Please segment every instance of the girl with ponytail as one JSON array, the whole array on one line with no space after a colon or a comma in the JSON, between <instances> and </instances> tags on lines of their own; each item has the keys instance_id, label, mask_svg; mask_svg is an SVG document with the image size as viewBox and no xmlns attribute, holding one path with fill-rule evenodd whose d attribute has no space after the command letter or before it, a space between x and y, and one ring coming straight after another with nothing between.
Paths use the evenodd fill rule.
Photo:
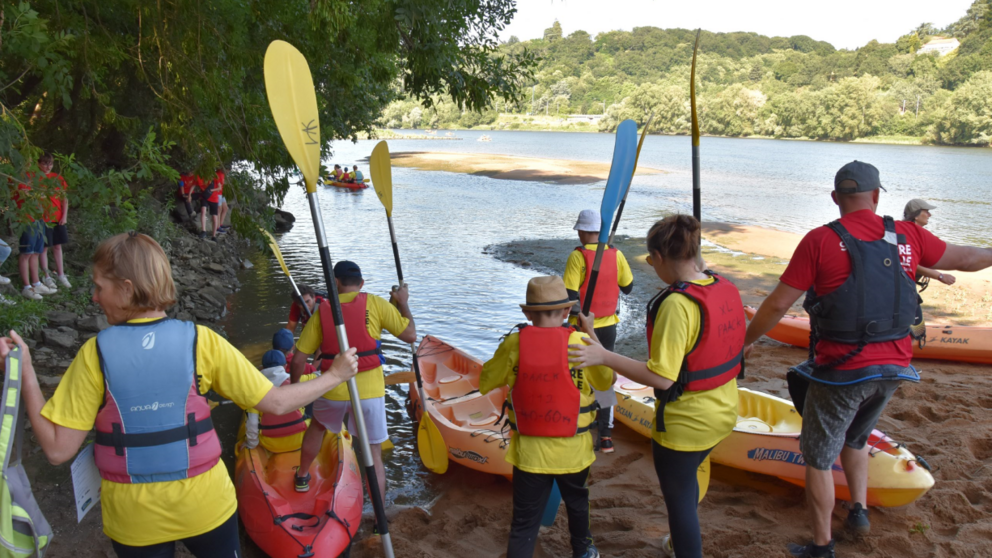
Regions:
<instances>
[{"instance_id":1,"label":"girl with ponytail","mask_svg":"<svg viewBox=\"0 0 992 558\"><path fill-rule=\"evenodd\" d=\"M736 423L738 402L736 379L743 371L743 343L746 324L742 302L736 287L726 279L703 269L700 263L700 223L689 215L672 215L654 224L647 234L648 263L667 287L649 303L647 317L648 362L642 362L605 350L600 344L570 345L571 363L580 367L604 365L634 381L655 388L656 416L652 429L652 446L655 465L668 513L670 532L661 542L666 554L680 558L702 558L702 545L697 510L699 491L696 471L716 445L731 433ZM580 317L585 332L592 333L592 317L584 315Z\"/></svg>"}]
</instances>

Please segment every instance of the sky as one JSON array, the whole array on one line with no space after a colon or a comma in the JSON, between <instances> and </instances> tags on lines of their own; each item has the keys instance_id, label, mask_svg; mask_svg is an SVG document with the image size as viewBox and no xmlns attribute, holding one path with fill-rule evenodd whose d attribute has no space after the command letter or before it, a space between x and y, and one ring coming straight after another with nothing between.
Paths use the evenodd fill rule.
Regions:
<instances>
[{"instance_id":1,"label":"sky","mask_svg":"<svg viewBox=\"0 0 992 558\"><path fill-rule=\"evenodd\" d=\"M856 49L873 39L890 43L925 22L930 22L941 28L963 17L974 0L835 0L814 3L807 0L682 0L677 2L663 0L517 0L518 11L512 22L500 36L504 41L514 34L521 40L541 38L544 30L558 20L566 36L577 30L587 31L594 37L601 32L616 30L631 30L636 26L651 26L663 28L701 28L714 32L746 31L771 36L807 35L816 40L826 41L838 48Z\"/></svg>"}]
</instances>

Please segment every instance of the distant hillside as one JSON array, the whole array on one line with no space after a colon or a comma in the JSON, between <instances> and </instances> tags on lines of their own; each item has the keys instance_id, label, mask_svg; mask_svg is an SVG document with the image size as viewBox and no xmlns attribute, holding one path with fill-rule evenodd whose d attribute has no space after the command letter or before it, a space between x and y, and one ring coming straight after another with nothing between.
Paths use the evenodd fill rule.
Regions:
<instances>
[{"instance_id":1,"label":"distant hillside","mask_svg":"<svg viewBox=\"0 0 992 558\"><path fill-rule=\"evenodd\" d=\"M962 19L943 30L924 23L892 44L872 42L854 51L835 49L831 44L804 36L768 37L752 33L702 33L697 73L701 125L705 134L736 136L762 136L846 140L884 136L910 136L934 143L989 146L992 133L992 0L976 0ZM581 30L564 37L556 21L539 40L522 41L512 38L500 48L509 53L529 49L542 58L528 97L508 106L501 102L485 113L465 113L442 99L429 110L401 100L387 108L382 124L394 127L516 127L506 117L497 121L498 113L558 115L607 113L597 127L609 132L623 119L632 118L642 124L650 112L656 113L652 130L664 133L689 133L688 80L695 30L646 27L603 33L593 37ZM958 38L961 47L947 55L916 53L934 37ZM582 126L561 121L558 128Z\"/></svg>"}]
</instances>

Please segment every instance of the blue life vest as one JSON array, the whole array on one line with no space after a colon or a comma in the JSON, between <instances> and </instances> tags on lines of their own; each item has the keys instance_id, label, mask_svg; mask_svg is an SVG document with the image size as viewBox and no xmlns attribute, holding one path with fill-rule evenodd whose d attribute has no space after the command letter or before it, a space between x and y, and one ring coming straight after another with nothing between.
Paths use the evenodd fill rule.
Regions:
<instances>
[{"instance_id":1,"label":"blue life vest","mask_svg":"<svg viewBox=\"0 0 992 558\"><path fill-rule=\"evenodd\" d=\"M100 332L97 337L97 347L105 388L105 400L97 415L95 457L102 479L122 483L145 483L171 481L193 477L211 469L219 460L221 448L211 420L209 403L199 391L196 356L197 330L194 324L171 319L163 319L150 322L117 325Z\"/></svg>"}]
</instances>

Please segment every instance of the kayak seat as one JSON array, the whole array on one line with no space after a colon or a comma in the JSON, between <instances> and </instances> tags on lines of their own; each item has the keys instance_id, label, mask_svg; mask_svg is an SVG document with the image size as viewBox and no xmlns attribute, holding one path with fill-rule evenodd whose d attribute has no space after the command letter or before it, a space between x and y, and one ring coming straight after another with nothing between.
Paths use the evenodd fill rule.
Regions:
<instances>
[{"instance_id":1,"label":"kayak seat","mask_svg":"<svg viewBox=\"0 0 992 558\"><path fill-rule=\"evenodd\" d=\"M454 414L454 422L462 426L469 428L476 428L494 423L499 418L499 412L493 404L490 398L477 393L471 396L449 404Z\"/></svg>"},{"instance_id":2,"label":"kayak seat","mask_svg":"<svg viewBox=\"0 0 992 558\"><path fill-rule=\"evenodd\" d=\"M444 400L463 396L470 392L474 389L468 381L460 377L455 378L450 378L440 381L438 387L439 399Z\"/></svg>"}]
</instances>

